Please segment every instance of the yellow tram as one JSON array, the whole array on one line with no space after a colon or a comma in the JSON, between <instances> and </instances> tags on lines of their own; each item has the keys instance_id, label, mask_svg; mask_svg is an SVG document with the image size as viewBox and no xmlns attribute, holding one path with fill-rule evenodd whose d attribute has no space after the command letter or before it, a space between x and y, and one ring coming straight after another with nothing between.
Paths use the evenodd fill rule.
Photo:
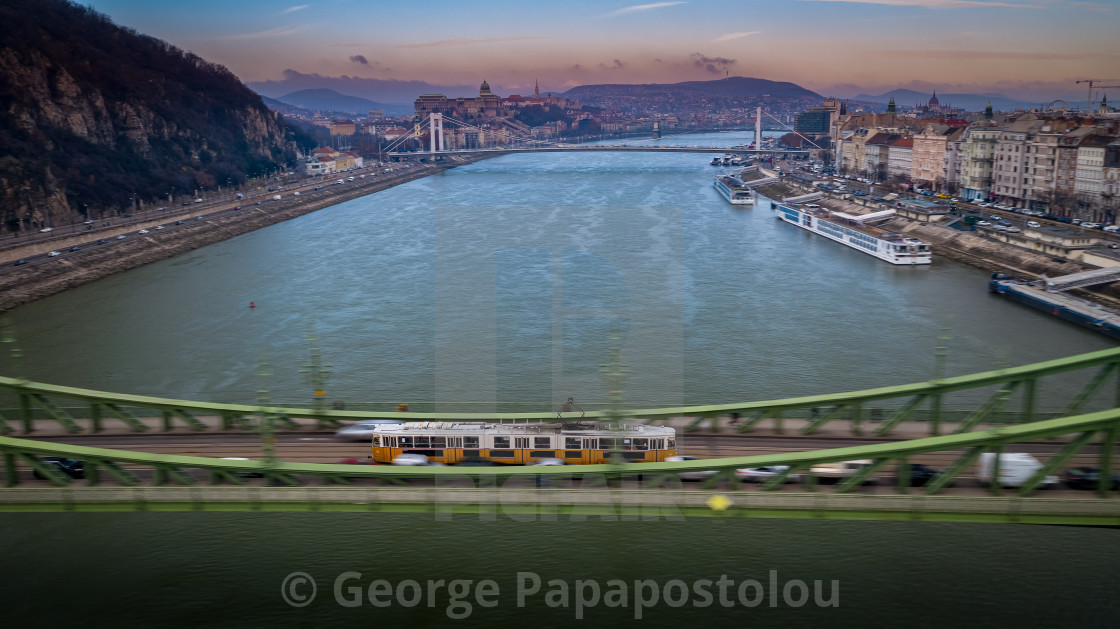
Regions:
<instances>
[{"instance_id":1,"label":"yellow tram","mask_svg":"<svg viewBox=\"0 0 1120 629\"><path fill-rule=\"evenodd\" d=\"M381 425L376 427L372 439L372 459L378 463L389 463L402 454L426 455L431 462L454 464L467 459L480 459L506 464L525 464L548 458L560 459L569 464L595 464L608 462L612 456L620 456L628 462L659 462L676 454L675 429L662 426L576 423L498 424L479 422L443 422L432 421Z\"/></svg>"}]
</instances>

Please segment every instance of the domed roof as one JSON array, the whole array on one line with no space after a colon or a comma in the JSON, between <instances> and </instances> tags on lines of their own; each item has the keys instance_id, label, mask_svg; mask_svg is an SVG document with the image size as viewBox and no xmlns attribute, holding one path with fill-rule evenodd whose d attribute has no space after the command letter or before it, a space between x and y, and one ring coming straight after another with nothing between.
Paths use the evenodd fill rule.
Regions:
<instances>
[{"instance_id":1,"label":"domed roof","mask_svg":"<svg viewBox=\"0 0 1120 629\"><path fill-rule=\"evenodd\" d=\"M486 95L491 94L491 90L488 83L485 79L480 86L480 95Z\"/></svg>"},{"instance_id":2,"label":"domed roof","mask_svg":"<svg viewBox=\"0 0 1120 629\"><path fill-rule=\"evenodd\" d=\"M934 91L932 96L928 103L929 108L933 108L939 106L939 101L936 95L936 92Z\"/></svg>"}]
</instances>

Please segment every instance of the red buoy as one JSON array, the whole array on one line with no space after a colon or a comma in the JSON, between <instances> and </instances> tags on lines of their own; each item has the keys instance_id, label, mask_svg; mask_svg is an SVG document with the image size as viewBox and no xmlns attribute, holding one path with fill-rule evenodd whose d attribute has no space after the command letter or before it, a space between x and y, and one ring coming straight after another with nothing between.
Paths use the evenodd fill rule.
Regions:
<instances>
[{"instance_id":1,"label":"red buoy","mask_svg":"<svg viewBox=\"0 0 1120 629\"><path fill-rule=\"evenodd\" d=\"M250 308L255 308L255 302L250 302Z\"/></svg>"}]
</instances>

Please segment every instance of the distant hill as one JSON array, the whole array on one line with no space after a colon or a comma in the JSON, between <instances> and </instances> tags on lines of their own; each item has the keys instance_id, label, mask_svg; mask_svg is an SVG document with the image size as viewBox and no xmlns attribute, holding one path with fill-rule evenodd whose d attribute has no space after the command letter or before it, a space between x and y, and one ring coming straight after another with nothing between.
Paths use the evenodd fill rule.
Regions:
<instances>
[{"instance_id":1,"label":"distant hill","mask_svg":"<svg viewBox=\"0 0 1120 629\"><path fill-rule=\"evenodd\" d=\"M632 96L671 95L685 95L689 94L728 98L738 98L775 97L823 99L821 95L789 82L778 82L762 79L743 77L731 77L722 79L707 81L693 81L669 84L609 84L576 86L562 95L571 99L593 101L604 96L628 95Z\"/></svg>"},{"instance_id":2,"label":"distant hill","mask_svg":"<svg viewBox=\"0 0 1120 629\"><path fill-rule=\"evenodd\" d=\"M326 88L307 89L280 96L275 100L307 110L316 111L328 111L361 114L366 115L371 108L391 111L400 109L400 105L380 103L359 97L342 94L334 90ZM409 106L407 111L411 112L413 107Z\"/></svg>"},{"instance_id":3,"label":"distant hill","mask_svg":"<svg viewBox=\"0 0 1120 629\"><path fill-rule=\"evenodd\" d=\"M0 5L0 118L0 221L11 230L80 221L88 206L91 217L129 208L135 194L138 202L153 203L173 189L179 194L201 187L213 188L230 180L237 182L295 158L294 147L281 120L230 71L152 37L113 24L107 16L63 0L4 0Z\"/></svg>"},{"instance_id":4,"label":"distant hill","mask_svg":"<svg viewBox=\"0 0 1120 629\"><path fill-rule=\"evenodd\" d=\"M330 89L342 95L350 95L379 103L387 112L393 111L397 115L412 113L415 97L425 93L441 93L451 97L478 95L478 86L435 85L421 81L405 81L374 79L345 76L333 77L316 74L304 74L290 69L284 71L282 80L247 82L248 87L260 94L283 101L286 95L305 90Z\"/></svg>"},{"instance_id":5,"label":"distant hill","mask_svg":"<svg viewBox=\"0 0 1120 629\"><path fill-rule=\"evenodd\" d=\"M268 107L286 116L298 116L310 118L314 115L314 111L309 110L282 102L276 99L265 96L261 96L262 102Z\"/></svg>"},{"instance_id":6,"label":"distant hill","mask_svg":"<svg viewBox=\"0 0 1120 629\"><path fill-rule=\"evenodd\" d=\"M1029 109L1038 107L1046 103L1029 102L1016 100L997 94L973 94L940 93L936 96L942 106L951 106L969 111L982 111L990 102L996 111L1010 111L1018 108L1023 109ZM926 104L933 94L904 89L898 89L878 95L859 94L851 100L883 104L887 104L892 97L898 106L912 106L916 103Z\"/></svg>"}]
</instances>

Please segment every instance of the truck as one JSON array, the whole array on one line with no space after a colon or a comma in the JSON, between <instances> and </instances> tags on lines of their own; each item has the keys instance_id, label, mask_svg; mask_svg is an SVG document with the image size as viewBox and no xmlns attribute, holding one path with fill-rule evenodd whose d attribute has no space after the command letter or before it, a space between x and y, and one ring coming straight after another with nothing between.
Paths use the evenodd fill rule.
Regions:
<instances>
[{"instance_id":1,"label":"truck","mask_svg":"<svg viewBox=\"0 0 1120 629\"><path fill-rule=\"evenodd\" d=\"M1002 453L999 458L998 481L1003 488L1015 488L1020 487L1037 471L1043 467L1042 463L1029 453ZM983 453L980 457L979 465L976 474L977 480L982 484L988 484L992 481L995 453ZM1048 475L1043 480L1039 487L1046 488L1055 487L1058 483L1058 476Z\"/></svg>"}]
</instances>

